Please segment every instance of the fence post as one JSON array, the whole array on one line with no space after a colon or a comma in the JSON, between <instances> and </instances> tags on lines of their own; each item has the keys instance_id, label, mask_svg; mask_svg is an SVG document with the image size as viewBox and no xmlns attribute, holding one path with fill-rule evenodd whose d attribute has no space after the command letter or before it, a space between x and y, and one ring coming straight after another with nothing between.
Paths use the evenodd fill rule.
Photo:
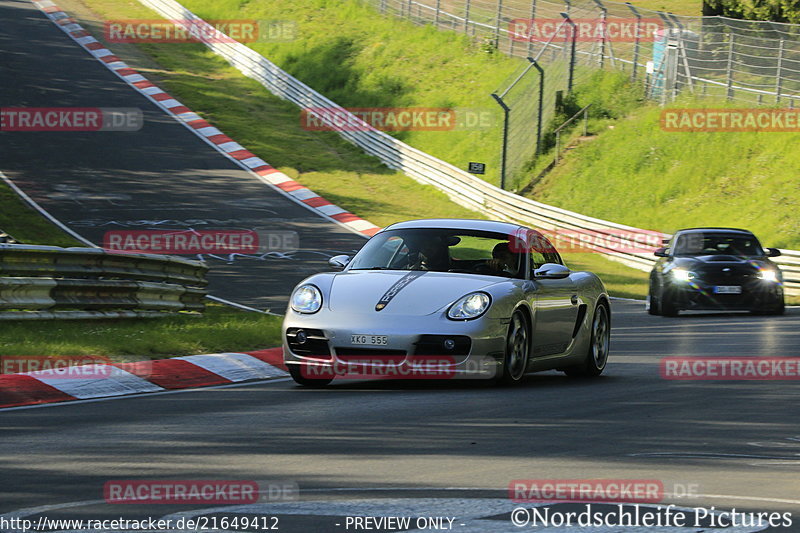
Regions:
<instances>
[{"instance_id":1,"label":"fence post","mask_svg":"<svg viewBox=\"0 0 800 533\"><path fill-rule=\"evenodd\" d=\"M413 22L412 5L412 0L408 0L407 3L407 7L408 19Z\"/></svg>"},{"instance_id":2,"label":"fence post","mask_svg":"<svg viewBox=\"0 0 800 533\"><path fill-rule=\"evenodd\" d=\"M386 10L386 0L381 0L380 5L380 10L381 14L385 14Z\"/></svg>"},{"instance_id":3,"label":"fence post","mask_svg":"<svg viewBox=\"0 0 800 533\"><path fill-rule=\"evenodd\" d=\"M637 19L635 27L635 35L633 57L633 67L631 80L635 82L637 76L640 39L641 15L630 2L625 2L629 9L633 12Z\"/></svg>"},{"instance_id":4,"label":"fence post","mask_svg":"<svg viewBox=\"0 0 800 533\"><path fill-rule=\"evenodd\" d=\"M495 29L495 45L499 51L500 45L500 24L502 16L502 0L497 0L496 24Z\"/></svg>"},{"instance_id":5,"label":"fence post","mask_svg":"<svg viewBox=\"0 0 800 533\"><path fill-rule=\"evenodd\" d=\"M776 103L780 102L782 87L782 66L784 54L784 48L785 44L784 39L780 39L776 78Z\"/></svg>"},{"instance_id":6,"label":"fence post","mask_svg":"<svg viewBox=\"0 0 800 533\"><path fill-rule=\"evenodd\" d=\"M538 102L537 123L536 148L535 154L539 155L541 151L542 121L543 123L543 106L545 82L545 71L534 58L528 57L527 59L530 61L539 73L540 77Z\"/></svg>"},{"instance_id":7,"label":"fence post","mask_svg":"<svg viewBox=\"0 0 800 533\"><path fill-rule=\"evenodd\" d=\"M501 164L500 188L505 189L507 157L508 132L509 128L509 121L510 109L500 97L496 94L492 93L492 97L496 100L503 110L504 114L503 139L502 143Z\"/></svg>"},{"instance_id":8,"label":"fence post","mask_svg":"<svg viewBox=\"0 0 800 533\"><path fill-rule=\"evenodd\" d=\"M571 92L573 86L576 51L576 25L570 18L568 13L561 12L561 15L570 26L571 40L569 65L568 80L568 84L567 88L568 92Z\"/></svg>"},{"instance_id":9,"label":"fence post","mask_svg":"<svg viewBox=\"0 0 800 533\"><path fill-rule=\"evenodd\" d=\"M734 33L729 33L729 37L730 37L726 71L727 85L726 95L727 99L732 99L733 95L733 64L734 42Z\"/></svg>"},{"instance_id":10,"label":"fence post","mask_svg":"<svg viewBox=\"0 0 800 533\"><path fill-rule=\"evenodd\" d=\"M469 21L471 2L471 0L466 0L465 6L464 25L464 33L466 34L468 33Z\"/></svg>"},{"instance_id":11,"label":"fence post","mask_svg":"<svg viewBox=\"0 0 800 533\"><path fill-rule=\"evenodd\" d=\"M440 0L436 0L435 10L434 25L438 28L439 21L440 15Z\"/></svg>"},{"instance_id":12,"label":"fence post","mask_svg":"<svg viewBox=\"0 0 800 533\"><path fill-rule=\"evenodd\" d=\"M534 23L536 15L537 4L537 0L531 0L530 20L529 27L529 32L527 52L528 56L532 55L533 40L531 37L531 28Z\"/></svg>"},{"instance_id":13,"label":"fence post","mask_svg":"<svg viewBox=\"0 0 800 533\"><path fill-rule=\"evenodd\" d=\"M601 16L602 34L600 43L599 66L600 69L603 69L604 65L604 61L606 42L606 32L607 14L607 10L599 0L593 0L596 5L598 6L601 11Z\"/></svg>"}]
</instances>

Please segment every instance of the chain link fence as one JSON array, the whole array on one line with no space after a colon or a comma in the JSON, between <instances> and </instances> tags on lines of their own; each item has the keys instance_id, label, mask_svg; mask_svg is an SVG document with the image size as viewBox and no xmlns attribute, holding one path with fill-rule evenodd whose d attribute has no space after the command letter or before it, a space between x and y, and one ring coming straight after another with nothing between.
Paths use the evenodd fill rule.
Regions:
<instances>
[{"instance_id":1,"label":"chain link fence","mask_svg":"<svg viewBox=\"0 0 800 533\"><path fill-rule=\"evenodd\" d=\"M776 105L793 108L800 103L800 25L771 22L738 20L724 17L678 16L668 13L637 8L630 4L598 0L369 0L381 13L405 18L417 24L432 24L441 29L463 33L505 54L528 59L531 63L494 93L506 117L501 168L501 185L513 189L524 187L533 160L542 147L543 130L554 117L559 96L586 81L597 69L612 68L628 73L632 80L643 83L646 96L663 104L686 92L699 96L721 97L748 105Z\"/></svg>"}]
</instances>

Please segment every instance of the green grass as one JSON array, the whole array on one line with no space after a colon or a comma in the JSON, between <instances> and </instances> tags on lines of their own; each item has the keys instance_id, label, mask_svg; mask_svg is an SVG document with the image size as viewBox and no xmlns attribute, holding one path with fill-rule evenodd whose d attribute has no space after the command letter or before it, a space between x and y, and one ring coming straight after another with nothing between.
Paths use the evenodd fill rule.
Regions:
<instances>
[{"instance_id":1,"label":"green grass","mask_svg":"<svg viewBox=\"0 0 800 533\"><path fill-rule=\"evenodd\" d=\"M115 360L144 360L183 355L264 349L280 345L280 325L282 317L240 311L221 305L209 305L204 316L175 316L162 318L72 321L2 321L3 336L0 340L0 355L89 355L109 357Z\"/></svg>"},{"instance_id":2,"label":"green grass","mask_svg":"<svg viewBox=\"0 0 800 533\"><path fill-rule=\"evenodd\" d=\"M651 10L671 12L678 15L689 15L700 16L702 13L702 0L630 0L631 4L638 8Z\"/></svg>"},{"instance_id":3,"label":"green grass","mask_svg":"<svg viewBox=\"0 0 800 533\"><path fill-rule=\"evenodd\" d=\"M794 148L800 139L797 133L740 132L734 133L700 132L664 132L660 126L661 109L654 105L645 105L636 110L628 117L613 124L594 141L579 146L534 189L531 196L538 200L600 218L648 229L671 232L684 227L714 225L741 227L753 230L766 246L800 249L800 182L796 176L800 163L800 153ZM669 107L708 107L729 106L723 101L687 101Z\"/></svg>"},{"instance_id":4,"label":"green grass","mask_svg":"<svg viewBox=\"0 0 800 533\"><path fill-rule=\"evenodd\" d=\"M42 217L24 201L4 182L0 180L0 229L22 242L30 244L46 244L58 246L82 246L79 242L46 219Z\"/></svg>"}]
</instances>

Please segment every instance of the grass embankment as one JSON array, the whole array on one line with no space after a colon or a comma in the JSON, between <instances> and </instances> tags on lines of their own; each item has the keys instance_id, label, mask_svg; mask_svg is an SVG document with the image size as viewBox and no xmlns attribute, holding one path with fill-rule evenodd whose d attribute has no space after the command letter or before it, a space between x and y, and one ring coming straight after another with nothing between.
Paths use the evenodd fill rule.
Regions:
<instances>
[{"instance_id":1,"label":"grass embankment","mask_svg":"<svg viewBox=\"0 0 800 533\"><path fill-rule=\"evenodd\" d=\"M661 108L644 105L593 140L576 147L569 156L536 186L531 195L537 200L617 222L667 232L694 226L731 226L751 229L766 246L800 249L800 180L796 177L800 163L800 153L795 148L800 139L800 134L768 132L665 132L660 127ZM669 107L714 107L729 106L725 102L704 100L693 101L685 100Z\"/></svg>"}]
</instances>

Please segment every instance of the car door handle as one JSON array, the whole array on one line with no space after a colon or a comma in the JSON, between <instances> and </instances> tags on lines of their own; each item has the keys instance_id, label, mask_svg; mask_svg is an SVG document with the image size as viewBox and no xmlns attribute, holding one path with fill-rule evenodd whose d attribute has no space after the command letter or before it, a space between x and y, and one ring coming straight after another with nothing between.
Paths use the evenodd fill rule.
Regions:
<instances>
[{"instance_id":1,"label":"car door handle","mask_svg":"<svg viewBox=\"0 0 800 533\"><path fill-rule=\"evenodd\" d=\"M571 303L574 305L577 305L579 300L577 295L572 295L571 299Z\"/></svg>"}]
</instances>

